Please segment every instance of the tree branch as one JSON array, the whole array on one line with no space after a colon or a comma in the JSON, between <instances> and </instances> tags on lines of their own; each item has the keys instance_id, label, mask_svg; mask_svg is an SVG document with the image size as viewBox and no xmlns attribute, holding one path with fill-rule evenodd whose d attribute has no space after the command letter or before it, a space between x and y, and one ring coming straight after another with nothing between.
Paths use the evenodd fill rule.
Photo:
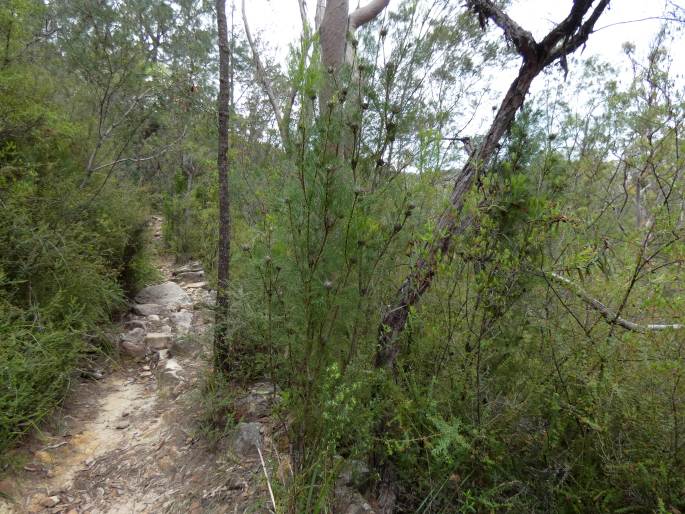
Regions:
<instances>
[{"instance_id":1,"label":"tree branch","mask_svg":"<svg viewBox=\"0 0 685 514\"><path fill-rule=\"evenodd\" d=\"M358 8L349 15L349 29L353 31L375 19L389 4L389 0L372 0L367 4Z\"/></svg>"},{"instance_id":2,"label":"tree branch","mask_svg":"<svg viewBox=\"0 0 685 514\"><path fill-rule=\"evenodd\" d=\"M576 0L569 16L557 27L547 35L541 44L551 53L547 62L552 62L557 59L562 58L573 52L586 43L589 36L593 31L594 26L601 15L609 4L610 0L601 0L595 8L589 18L583 23L582 21L583 17L594 0ZM565 32L559 32L559 28L564 24ZM579 13L577 9L580 3L581 9ZM558 47L560 41L562 45Z\"/></svg>"},{"instance_id":3,"label":"tree branch","mask_svg":"<svg viewBox=\"0 0 685 514\"><path fill-rule=\"evenodd\" d=\"M516 48L518 53L525 59L529 59L535 56L537 52L537 44L532 34L528 31L524 29L510 17L499 7L489 0L469 0L466 5L475 12L479 16L479 20L482 27L485 25L485 19L489 18L499 27L503 30L507 39L513 43Z\"/></svg>"},{"instance_id":4,"label":"tree branch","mask_svg":"<svg viewBox=\"0 0 685 514\"><path fill-rule=\"evenodd\" d=\"M547 278L571 292L585 303L600 313L608 323L617 325L627 330L644 333L652 331L675 330L679 330L685 328L684 324L649 324L643 325L625 319L621 317L604 304L591 296L581 287L570 280L554 272L542 272L543 276Z\"/></svg>"},{"instance_id":5,"label":"tree branch","mask_svg":"<svg viewBox=\"0 0 685 514\"><path fill-rule=\"evenodd\" d=\"M153 154L143 157L132 157L120 158L108 163L96 166L91 169L91 173L111 166L115 166L122 163L127 162L139 163L151 160L164 154L168 150L173 147L185 137L187 127L184 127L183 131L179 138L160 148Z\"/></svg>"},{"instance_id":6,"label":"tree branch","mask_svg":"<svg viewBox=\"0 0 685 514\"><path fill-rule=\"evenodd\" d=\"M274 92L272 85L266 75L265 69L260 58L259 53L254 40L252 36L246 14L245 4L245 0L242 0L242 16L247 39L252 52L255 68L255 76L257 80L262 86L267 96L273 111L283 145L287 147L288 135L288 131L283 121L283 117Z\"/></svg>"}]
</instances>

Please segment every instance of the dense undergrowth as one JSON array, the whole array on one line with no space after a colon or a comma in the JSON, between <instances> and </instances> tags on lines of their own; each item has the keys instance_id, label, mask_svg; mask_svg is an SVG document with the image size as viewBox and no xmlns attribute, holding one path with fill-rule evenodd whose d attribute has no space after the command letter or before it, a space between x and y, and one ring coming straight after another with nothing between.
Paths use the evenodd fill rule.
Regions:
<instances>
[{"instance_id":1,"label":"dense undergrowth","mask_svg":"<svg viewBox=\"0 0 685 514\"><path fill-rule=\"evenodd\" d=\"M235 134L232 143L234 198L234 250L232 258L232 380L244 383L265 378L276 381L284 390L284 409L292 418L291 435L298 473L293 483L279 487L281 504L287 512L332 512L340 458L364 460L376 468L362 490L372 497L388 475L397 486L399 512L674 512L685 507L682 332L627 330L592 308L571 290L550 279L553 271L638 323L680 319L685 300L681 279L683 215L676 192L682 188L683 144L676 131L682 122L682 100L671 87L665 67L667 53L657 45L649 56L652 76L635 75L633 83L621 90L590 61L583 86L612 108L588 119L560 99L550 107L549 91L538 96L519 116L495 162L468 200L465 215L473 222L441 265L429 292L412 312L396 367L390 372L375 367L380 315L409 265L421 255L421 243L435 237L432 223L445 201L444 176L431 159L436 142L428 134L415 154L428 156L413 173L402 173L380 163L372 151L345 158L327 156L326 139L354 123L322 119L298 140L289 156L263 146L259 151ZM167 204L166 236L172 245L204 260L210 271L216 255L216 179L210 173ZM636 203L629 177L622 186L616 175L627 158L633 169L652 170L669 188L649 193ZM389 130L413 130L412 112L399 114L374 133L373 113L356 120L373 135L358 146L386 138ZM372 96L370 112L388 105ZM353 106L342 115L357 116Z\"/></svg>"},{"instance_id":2,"label":"dense undergrowth","mask_svg":"<svg viewBox=\"0 0 685 514\"><path fill-rule=\"evenodd\" d=\"M5 455L5 451L19 437L39 425L59 404L79 368L87 365L87 356L108 349L104 331L112 315L125 307L125 296L151 276L152 269L145 250L147 205L140 191L124 180L112 177L105 183L105 173L95 173L86 182L84 164L88 158L88 120L74 117L72 108L80 99L63 100L61 85L48 69L28 57L44 58L48 48L23 47L31 36L31 22L41 9L22 3L14 18L2 7L0 22L13 25L0 73L0 454Z\"/></svg>"}]
</instances>

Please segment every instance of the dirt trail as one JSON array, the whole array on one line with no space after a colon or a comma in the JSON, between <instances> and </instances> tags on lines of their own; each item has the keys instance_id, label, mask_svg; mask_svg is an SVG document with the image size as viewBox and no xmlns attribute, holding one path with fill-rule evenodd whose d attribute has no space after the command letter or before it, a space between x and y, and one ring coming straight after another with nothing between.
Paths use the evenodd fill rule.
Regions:
<instances>
[{"instance_id":1,"label":"dirt trail","mask_svg":"<svg viewBox=\"0 0 685 514\"><path fill-rule=\"evenodd\" d=\"M264 396L246 396L246 411L260 410L261 422L241 424L238 435L231 440L232 447L209 450L197 431L201 414L200 389L206 365L211 313L206 308L213 298L205 283L196 281L203 273L198 264L174 271L169 261L159 261L159 268L165 279L179 284L187 302L171 303L146 316L130 314L120 328L122 340L127 340L134 351L142 344L148 354L123 360L121 365L115 365L99 380L83 380L74 387L61 412L47 430L28 441L22 451L27 461L21 471L0 481L0 491L10 499L0 497L0 513L104 513L119 514L138 513L269 512L265 502L263 472L253 451L256 444L267 447L271 425L264 410ZM154 217L151 228L158 238L161 220ZM150 351L150 344L159 347L159 351Z\"/></svg>"}]
</instances>

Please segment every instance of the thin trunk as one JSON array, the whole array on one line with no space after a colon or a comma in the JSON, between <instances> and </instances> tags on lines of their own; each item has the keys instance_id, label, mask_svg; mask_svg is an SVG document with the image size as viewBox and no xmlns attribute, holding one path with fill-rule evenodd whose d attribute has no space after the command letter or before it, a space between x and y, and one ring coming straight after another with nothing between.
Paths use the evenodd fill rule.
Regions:
<instances>
[{"instance_id":1,"label":"thin trunk","mask_svg":"<svg viewBox=\"0 0 685 514\"><path fill-rule=\"evenodd\" d=\"M271 82L267 76L265 68L261 60L255 40L253 39L247 18L245 6L245 0L242 0L242 13L245 32L248 43L252 52L255 71L255 78L262 86L266 94L273 111L275 119L283 145L288 149L289 137L288 128L285 124L279 104Z\"/></svg>"},{"instance_id":2,"label":"thin trunk","mask_svg":"<svg viewBox=\"0 0 685 514\"><path fill-rule=\"evenodd\" d=\"M219 64L220 84L218 98L218 153L217 157L219 190L219 243L217 268L218 272L217 295L215 319L214 360L215 369L227 374L230 369L230 344L227 337L227 325L229 313L229 296L230 224L230 206L228 173L229 169L228 155L229 141L229 113L230 91L229 63L231 58L227 32L227 22L225 6L225 0L216 0L216 4L219 44Z\"/></svg>"}]
</instances>

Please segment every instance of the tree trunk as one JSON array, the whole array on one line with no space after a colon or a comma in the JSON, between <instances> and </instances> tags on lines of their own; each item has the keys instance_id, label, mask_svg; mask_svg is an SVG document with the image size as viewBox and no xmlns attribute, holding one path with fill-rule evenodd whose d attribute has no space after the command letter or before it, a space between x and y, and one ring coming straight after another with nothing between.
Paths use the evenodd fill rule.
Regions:
<instances>
[{"instance_id":1,"label":"tree trunk","mask_svg":"<svg viewBox=\"0 0 685 514\"><path fill-rule=\"evenodd\" d=\"M230 344L227 337L227 325L229 313L229 304L230 238L230 206L228 173L229 169L228 155L229 141L229 113L230 91L229 75L230 49L228 42L225 0L216 0L216 4L219 46L219 66L220 84L217 103L218 117L218 153L217 157L219 190L219 241L217 271L218 277L215 322L214 359L215 369L227 374L230 369Z\"/></svg>"}]
</instances>

